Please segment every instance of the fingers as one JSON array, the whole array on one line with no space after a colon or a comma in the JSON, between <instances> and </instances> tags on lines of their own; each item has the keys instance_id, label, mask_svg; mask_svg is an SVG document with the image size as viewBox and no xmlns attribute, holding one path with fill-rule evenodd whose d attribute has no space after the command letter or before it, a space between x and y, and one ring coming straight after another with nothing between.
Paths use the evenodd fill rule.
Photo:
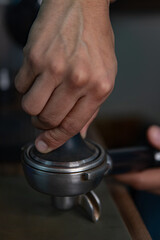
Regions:
<instances>
[{"instance_id":1,"label":"fingers","mask_svg":"<svg viewBox=\"0 0 160 240\"><path fill-rule=\"evenodd\" d=\"M71 110L74 106L78 100L80 96L81 95L76 92L72 92L72 88L71 90L70 88L65 86L65 84L62 84L56 88L46 105L42 112L35 118L34 117L32 123L33 123L35 127L43 129L52 129L58 126L59 126L62 121Z\"/></svg>"},{"instance_id":2,"label":"fingers","mask_svg":"<svg viewBox=\"0 0 160 240\"><path fill-rule=\"evenodd\" d=\"M36 76L37 75L33 73L32 69L28 64L26 60L24 60L24 62L15 79L15 86L16 88L19 92L24 94L29 88L34 80Z\"/></svg>"},{"instance_id":3,"label":"fingers","mask_svg":"<svg viewBox=\"0 0 160 240\"><path fill-rule=\"evenodd\" d=\"M149 169L147 170L135 173L129 173L120 175L116 175L115 178L120 181L131 186L136 189L141 190L147 190L153 193L160 194L160 169ZM152 146L160 150L160 127L156 126L152 126L148 129L147 133L147 137Z\"/></svg>"},{"instance_id":4,"label":"fingers","mask_svg":"<svg viewBox=\"0 0 160 240\"><path fill-rule=\"evenodd\" d=\"M46 131L39 135L35 142L36 148L41 152L46 153L50 151L55 149L63 144L69 139L73 136L77 134L89 120L93 114L97 111L98 107L95 110L95 104L93 104L92 100L87 98L88 97L83 97L78 101L74 107L65 118L58 127L54 128L50 130Z\"/></svg>"},{"instance_id":5,"label":"fingers","mask_svg":"<svg viewBox=\"0 0 160 240\"><path fill-rule=\"evenodd\" d=\"M147 137L150 143L155 147L160 150L160 127L156 126L152 126L148 129L147 133Z\"/></svg>"},{"instance_id":6,"label":"fingers","mask_svg":"<svg viewBox=\"0 0 160 240\"><path fill-rule=\"evenodd\" d=\"M40 75L35 79L34 83L30 89L23 97L22 102L22 106L25 111L31 115L34 116L38 115L43 109L49 99L52 94L52 93L57 86L57 82L55 77L53 76L48 75L50 74L44 73Z\"/></svg>"},{"instance_id":7,"label":"fingers","mask_svg":"<svg viewBox=\"0 0 160 240\"><path fill-rule=\"evenodd\" d=\"M87 131L89 127L92 122L96 117L98 113L99 109L93 114L93 115L87 123L82 129L80 132L82 137L85 138L87 134Z\"/></svg>"},{"instance_id":8,"label":"fingers","mask_svg":"<svg viewBox=\"0 0 160 240\"><path fill-rule=\"evenodd\" d=\"M129 185L138 190L154 190L160 189L160 170L159 168L157 169L151 169L140 172L134 173L129 173L121 175L116 175L115 178L120 181L124 183Z\"/></svg>"}]
</instances>

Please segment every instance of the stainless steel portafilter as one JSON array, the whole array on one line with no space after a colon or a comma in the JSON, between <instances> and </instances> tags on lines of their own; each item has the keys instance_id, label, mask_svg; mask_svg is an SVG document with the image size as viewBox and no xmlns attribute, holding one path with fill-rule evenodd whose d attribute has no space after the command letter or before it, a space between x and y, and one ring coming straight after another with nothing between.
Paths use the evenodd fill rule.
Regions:
<instances>
[{"instance_id":1,"label":"stainless steel portafilter","mask_svg":"<svg viewBox=\"0 0 160 240\"><path fill-rule=\"evenodd\" d=\"M130 171L137 171L155 166L159 166L160 154L154 149L147 147L137 147L113 150L105 152L103 148L98 144L90 141L84 140L81 138L80 133L69 140L61 147L47 154L43 154L37 151L34 144L30 144L23 148L22 161L25 175L29 184L36 190L46 194L51 195L54 204L58 209L65 210L69 209L78 204L86 210L91 220L95 222L99 219L101 210L100 200L93 190L99 185L105 175L109 172L110 174L127 172Z\"/></svg>"}]
</instances>

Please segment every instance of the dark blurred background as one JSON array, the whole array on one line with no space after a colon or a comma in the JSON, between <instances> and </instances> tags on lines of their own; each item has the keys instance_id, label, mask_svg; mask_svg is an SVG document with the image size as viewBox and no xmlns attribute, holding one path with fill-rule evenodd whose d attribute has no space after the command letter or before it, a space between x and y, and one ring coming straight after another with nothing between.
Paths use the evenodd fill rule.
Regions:
<instances>
[{"instance_id":1,"label":"dark blurred background","mask_svg":"<svg viewBox=\"0 0 160 240\"><path fill-rule=\"evenodd\" d=\"M104 104L101 109L98 119L98 125L101 130L102 135L104 136L109 147L115 147L127 145L135 145L145 142L145 134L147 127L151 124L156 124L160 123L160 95L159 91L160 87L160 60L159 62L160 54L160 1L156 0L148 1L150 0L120 0L111 5L111 19L115 35L116 43L116 53L118 61L118 74L116 80L115 88L108 100Z\"/></svg>"},{"instance_id":2,"label":"dark blurred background","mask_svg":"<svg viewBox=\"0 0 160 240\"><path fill-rule=\"evenodd\" d=\"M115 89L109 98L103 105L95 123L104 138L109 148L140 144L145 142L145 132L148 126L153 123L160 123L160 97L159 95L160 83L159 79L160 75L160 45L160 0L150 0L118 0L111 5L111 18L116 40L116 52L118 60L118 72ZM20 161L20 147L34 138L35 132L30 123L30 118L21 110L20 101L20 97L14 88L14 78L22 62L22 49L26 41L29 29L37 14L39 7L40 1L34 0L0 0L0 149L1 153L0 157L0 161Z\"/></svg>"}]
</instances>

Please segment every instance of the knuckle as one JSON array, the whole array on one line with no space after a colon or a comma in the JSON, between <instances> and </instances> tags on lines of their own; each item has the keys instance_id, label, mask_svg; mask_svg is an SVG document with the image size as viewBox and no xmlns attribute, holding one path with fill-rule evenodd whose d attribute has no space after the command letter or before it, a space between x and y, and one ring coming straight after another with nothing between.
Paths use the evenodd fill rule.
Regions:
<instances>
[{"instance_id":1,"label":"knuckle","mask_svg":"<svg viewBox=\"0 0 160 240\"><path fill-rule=\"evenodd\" d=\"M35 49L37 48L34 48L30 49L24 50L25 54L24 52L27 61L31 66L40 67L42 64L42 60L40 59L42 59L40 55L38 50Z\"/></svg>"},{"instance_id":2,"label":"knuckle","mask_svg":"<svg viewBox=\"0 0 160 240\"><path fill-rule=\"evenodd\" d=\"M84 67L80 67L82 68L78 68L78 70L73 73L70 79L70 83L71 87L76 88L82 88L86 86L88 84L89 80L89 75Z\"/></svg>"},{"instance_id":3,"label":"knuckle","mask_svg":"<svg viewBox=\"0 0 160 240\"><path fill-rule=\"evenodd\" d=\"M39 114L38 117L39 121L43 123L44 124L48 124L50 122L50 118L47 116L43 114Z\"/></svg>"},{"instance_id":4,"label":"knuckle","mask_svg":"<svg viewBox=\"0 0 160 240\"><path fill-rule=\"evenodd\" d=\"M58 136L55 131L50 130L48 131L47 131L43 134L45 134L45 138L49 146L54 146L54 145L58 146L61 145L61 140Z\"/></svg>"},{"instance_id":5,"label":"knuckle","mask_svg":"<svg viewBox=\"0 0 160 240\"><path fill-rule=\"evenodd\" d=\"M70 82L71 87L76 88L81 88L87 85L88 81L88 78L84 76L80 73L76 72L78 73L73 73L75 74L71 77Z\"/></svg>"},{"instance_id":6,"label":"knuckle","mask_svg":"<svg viewBox=\"0 0 160 240\"><path fill-rule=\"evenodd\" d=\"M104 96L111 92L114 86L113 81L111 79L107 78L106 78L101 82L100 87L100 89L102 93L103 96L104 94Z\"/></svg>"},{"instance_id":7,"label":"knuckle","mask_svg":"<svg viewBox=\"0 0 160 240\"><path fill-rule=\"evenodd\" d=\"M64 75L65 71L65 64L61 61L56 61L58 62L54 61L55 62L51 61L50 60L49 67L51 74L53 74L57 76L58 77L62 77Z\"/></svg>"},{"instance_id":8,"label":"knuckle","mask_svg":"<svg viewBox=\"0 0 160 240\"><path fill-rule=\"evenodd\" d=\"M101 77L100 76L99 81L95 81L94 87L95 91L95 97L98 99L96 100L101 100L105 98L110 94L114 87L114 80L110 78L105 76L106 77Z\"/></svg>"},{"instance_id":9,"label":"knuckle","mask_svg":"<svg viewBox=\"0 0 160 240\"><path fill-rule=\"evenodd\" d=\"M104 81L100 82L98 89L99 87L98 91L99 89L98 94L98 98L101 98L99 99L106 97L107 96L109 91L109 87L107 83L107 81Z\"/></svg>"},{"instance_id":10,"label":"knuckle","mask_svg":"<svg viewBox=\"0 0 160 240\"><path fill-rule=\"evenodd\" d=\"M56 117L50 114L39 114L38 118L40 122L42 122L44 124L53 128L58 126L59 124L59 122Z\"/></svg>"},{"instance_id":11,"label":"knuckle","mask_svg":"<svg viewBox=\"0 0 160 240\"><path fill-rule=\"evenodd\" d=\"M76 123L77 122L73 122L69 117L65 119L66 120L62 122L61 126L61 130L64 134L68 136L72 136L79 132L79 129Z\"/></svg>"},{"instance_id":12,"label":"knuckle","mask_svg":"<svg viewBox=\"0 0 160 240\"><path fill-rule=\"evenodd\" d=\"M26 98L22 98L22 100L21 104L24 111L29 114L33 116L35 116L39 114L39 112L38 108L37 108L32 104L34 103Z\"/></svg>"}]
</instances>

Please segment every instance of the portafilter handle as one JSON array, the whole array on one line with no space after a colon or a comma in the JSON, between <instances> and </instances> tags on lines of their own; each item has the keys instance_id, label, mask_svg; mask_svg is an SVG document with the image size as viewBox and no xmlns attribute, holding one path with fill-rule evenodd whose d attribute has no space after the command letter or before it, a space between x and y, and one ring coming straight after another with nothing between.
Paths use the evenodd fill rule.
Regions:
<instances>
[{"instance_id":1,"label":"portafilter handle","mask_svg":"<svg viewBox=\"0 0 160 240\"><path fill-rule=\"evenodd\" d=\"M122 173L141 171L145 169L150 168L160 167L160 152L153 148L149 146L135 146L137 147L123 148L108 150L106 154L110 156L111 167L112 166L109 173L112 174L124 174Z\"/></svg>"}]
</instances>

